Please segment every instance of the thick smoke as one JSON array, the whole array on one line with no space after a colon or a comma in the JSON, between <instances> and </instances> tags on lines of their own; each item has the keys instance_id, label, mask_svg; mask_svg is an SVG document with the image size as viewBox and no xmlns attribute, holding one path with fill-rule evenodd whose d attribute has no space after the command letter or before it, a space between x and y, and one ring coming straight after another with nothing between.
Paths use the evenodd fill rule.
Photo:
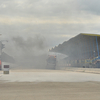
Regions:
<instances>
[{"instance_id":1,"label":"thick smoke","mask_svg":"<svg viewBox=\"0 0 100 100\"><path fill-rule=\"evenodd\" d=\"M44 62L46 62L46 58L47 54L46 55L47 51L47 47L46 42L44 37L37 35L36 35L33 37L24 38L20 36L14 37L12 37L11 41L8 41L12 44L8 44L8 45L5 50L7 51L5 52L7 52L14 57L15 61L15 64L22 68L45 68L46 63Z\"/></svg>"},{"instance_id":2,"label":"thick smoke","mask_svg":"<svg viewBox=\"0 0 100 100\"><path fill-rule=\"evenodd\" d=\"M38 35L37 34L34 38L30 37L25 40L24 38L19 36L17 37L13 37L12 39L16 48L16 49L21 51L21 54L28 55L36 55L43 51L46 47L45 40L45 38Z\"/></svg>"}]
</instances>

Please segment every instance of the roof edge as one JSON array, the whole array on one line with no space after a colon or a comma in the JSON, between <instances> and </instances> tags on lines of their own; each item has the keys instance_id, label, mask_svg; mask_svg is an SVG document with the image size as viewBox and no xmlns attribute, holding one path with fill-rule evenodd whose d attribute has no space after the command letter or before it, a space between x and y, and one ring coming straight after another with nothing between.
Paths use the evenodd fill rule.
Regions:
<instances>
[{"instance_id":1,"label":"roof edge","mask_svg":"<svg viewBox=\"0 0 100 100\"><path fill-rule=\"evenodd\" d=\"M84 33L79 33L83 35L94 36L99 36L100 38L100 34L96 34Z\"/></svg>"}]
</instances>

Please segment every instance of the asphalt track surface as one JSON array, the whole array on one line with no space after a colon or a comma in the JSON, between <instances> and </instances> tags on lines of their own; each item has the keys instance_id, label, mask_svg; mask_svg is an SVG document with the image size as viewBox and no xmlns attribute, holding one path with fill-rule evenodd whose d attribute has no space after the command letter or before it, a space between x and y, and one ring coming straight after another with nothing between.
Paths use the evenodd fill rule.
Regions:
<instances>
[{"instance_id":1,"label":"asphalt track surface","mask_svg":"<svg viewBox=\"0 0 100 100\"><path fill-rule=\"evenodd\" d=\"M59 71L47 70L11 70L9 75L4 75L1 71L0 74L0 100L100 100L100 74L81 73L79 72L70 72L58 70Z\"/></svg>"},{"instance_id":2,"label":"asphalt track surface","mask_svg":"<svg viewBox=\"0 0 100 100\"><path fill-rule=\"evenodd\" d=\"M11 70L9 75L4 74L3 75L1 71L1 75L0 79L2 82L2 80L6 82L82 82L95 81L100 82L100 74L83 73L79 72L71 72L60 70Z\"/></svg>"}]
</instances>

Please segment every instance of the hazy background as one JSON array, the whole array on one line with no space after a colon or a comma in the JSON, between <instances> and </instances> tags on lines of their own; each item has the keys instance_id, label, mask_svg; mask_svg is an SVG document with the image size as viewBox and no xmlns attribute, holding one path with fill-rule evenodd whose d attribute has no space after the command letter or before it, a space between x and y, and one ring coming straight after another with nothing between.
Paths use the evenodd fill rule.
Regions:
<instances>
[{"instance_id":1,"label":"hazy background","mask_svg":"<svg viewBox=\"0 0 100 100\"><path fill-rule=\"evenodd\" d=\"M2 34L2 36L0 36L1 40L6 39L10 42L5 43L7 47L3 50L7 53L15 58L17 62L23 61L25 62L36 57L42 55L40 56L46 57L48 54L48 49L57 45L63 42L80 33L99 33L100 29L100 1L98 0L0 0L0 34ZM35 61L34 59L35 63L37 60Z\"/></svg>"}]
</instances>

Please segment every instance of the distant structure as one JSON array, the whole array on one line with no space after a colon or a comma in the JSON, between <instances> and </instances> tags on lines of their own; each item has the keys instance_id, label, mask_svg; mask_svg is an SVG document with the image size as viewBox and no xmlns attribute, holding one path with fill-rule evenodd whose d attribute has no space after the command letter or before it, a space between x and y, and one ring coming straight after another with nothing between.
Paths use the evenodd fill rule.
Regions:
<instances>
[{"instance_id":1,"label":"distant structure","mask_svg":"<svg viewBox=\"0 0 100 100\"><path fill-rule=\"evenodd\" d=\"M100 51L99 53L100 49L100 34L94 34L80 33L80 34L74 37L69 40L64 42L65 43L60 44L57 46L49 50L51 52L56 52L60 53L65 54L69 57L65 58L67 65L69 65L79 67L99 67L100 69Z\"/></svg>"},{"instance_id":2,"label":"distant structure","mask_svg":"<svg viewBox=\"0 0 100 100\"><path fill-rule=\"evenodd\" d=\"M13 63L15 62L14 58L10 56L4 52L3 51L4 47L5 49L5 44L2 43L2 41L0 41L0 70L2 70L3 66L2 67L2 62ZM4 40L3 39L3 41L4 41Z\"/></svg>"}]
</instances>

